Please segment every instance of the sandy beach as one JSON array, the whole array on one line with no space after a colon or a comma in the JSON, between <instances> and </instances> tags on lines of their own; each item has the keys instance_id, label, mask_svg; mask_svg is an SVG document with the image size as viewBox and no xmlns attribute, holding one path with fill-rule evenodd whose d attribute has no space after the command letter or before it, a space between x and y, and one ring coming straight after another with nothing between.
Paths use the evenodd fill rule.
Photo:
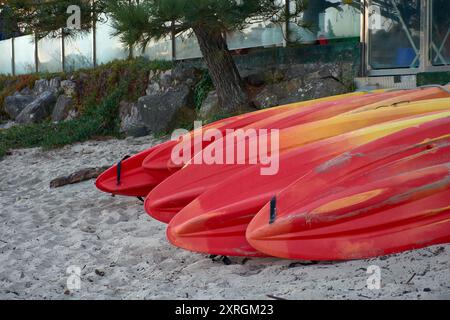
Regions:
<instances>
[{"instance_id":1,"label":"sandy beach","mask_svg":"<svg viewBox=\"0 0 450 320\"><path fill-rule=\"evenodd\" d=\"M5 299L237 299L270 299L268 295L289 299L450 299L450 245L441 245L381 258L358 261L311 264L277 259L255 259L231 258L231 266L211 259L206 255L188 252L171 246L165 239L165 226L149 217L137 199L122 197L112 197L97 190L93 180L50 190L49 184L52 179L84 168L110 165L127 154L134 154L158 142L152 136L122 140L94 141L74 145L51 151L36 149L17 150L0 161L0 298ZM372 291L367 288L367 268L373 264L381 269L381 289ZM67 290L68 269L71 265L81 269L81 287L77 290Z\"/></svg>"}]
</instances>

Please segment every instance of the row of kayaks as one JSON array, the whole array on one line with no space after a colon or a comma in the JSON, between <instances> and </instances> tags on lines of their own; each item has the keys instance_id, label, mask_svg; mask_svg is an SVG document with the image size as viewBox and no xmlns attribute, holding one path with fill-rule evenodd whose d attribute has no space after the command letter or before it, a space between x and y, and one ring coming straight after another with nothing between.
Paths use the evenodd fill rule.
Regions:
<instances>
[{"instance_id":1,"label":"row of kayaks","mask_svg":"<svg viewBox=\"0 0 450 320\"><path fill-rule=\"evenodd\" d=\"M450 86L433 86L409 90L383 90L354 93L287 105L237 116L213 123L189 133L179 139L163 143L117 163L98 178L96 184L100 190L116 195L145 197L144 209L155 219L168 224L167 237L172 244L191 251L228 256L272 256L291 259L320 260L340 260L368 258L395 253L450 241ZM208 163L201 161L205 156L218 153L233 154L238 143L250 149L251 141L265 136L272 146L276 141L266 131L277 129L277 172L271 175L260 174L266 165L258 161L250 150L244 150L244 161ZM197 139L209 128L224 138L210 139ZM181 150L190 156L184 162L174 161L174 152ZM236 133L240 130L255 129L257 135L244 137Z\"/></svg>"}]
</instances>

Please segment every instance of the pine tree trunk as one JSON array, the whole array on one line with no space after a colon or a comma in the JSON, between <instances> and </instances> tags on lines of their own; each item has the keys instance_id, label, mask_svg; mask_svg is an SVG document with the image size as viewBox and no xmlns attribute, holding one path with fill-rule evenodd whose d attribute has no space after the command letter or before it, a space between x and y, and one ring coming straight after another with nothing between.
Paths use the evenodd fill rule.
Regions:
<instances>
[{"instance_id":1,"label":"pine tree trunk","mask_svg":"<svg viewBox=\"0 0 450 320\"><path fill-rule=\"evenodd\" d=\"M220 32L208 30L202 26L198 26L193 29L196 36L207 67L218 96L219 102L225 112L232 113L244 109L249 106L249 100L237 68L223 36Z\"/></svg>"}]
</instances>

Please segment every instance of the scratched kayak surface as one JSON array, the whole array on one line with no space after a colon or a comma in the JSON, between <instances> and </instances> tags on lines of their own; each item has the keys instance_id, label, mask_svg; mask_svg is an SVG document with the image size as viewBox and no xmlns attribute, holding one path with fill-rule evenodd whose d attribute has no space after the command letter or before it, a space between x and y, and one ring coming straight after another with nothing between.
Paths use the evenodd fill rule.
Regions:
<instances>
[{"instance_id":1,"label":"scratched kayak surface","mask_svg":"<svg viewBox=\"0 0 450 320\"><path fill-rule=\"evenodd\" d=\"M341 175L347 176L351 173L356 174L360 170L370 172L384 164L412 155L420 156L424 153L429 164L442 162L449 156L448 139L450 132L450 111L441 114L437 119L435 115L421 117L413 120L397 121L392 123L360 130L309 145L303 149L291 152L280 158L280 170L275 177L260 175L259 166L253 166L233 176L203 193L178 213L170 222L167 233L171 243L189 250L214 254L231 255L260 256L261 252L257 251L246 241L245 234L248 224L256 214L273 196L303 176L310 179L302 184L307 191L311 192L315 186L329 187ZM341 167L339 172L330 172L327 176L314 174L315 171L335 161L349 164L345 169ZM398 172L417 168L420 164L416 160L415 167L402 168L396 167ZM351 154L364 155L353 160L348 158ZM325 161L337 155L333 160ZM387 169L381 173L388 173ZM341 152L346 149L350 152ZM378 133L378 138L374 133Z\"/></svg>"},{"instance_id":2,"label":"scratched kayak surface","mask_svg":"<svg viewBox=\"0 0 450 320\"><path fill-rule=\"evenodd\" d=\"M222 182L231 175L248 168L258 162L258 155L251 152L250 147L256 145L264 138L268 145L276 145L279 156L296 149L300 149L311 143L337 136L349 132L390 121L448 110L450 103L450 98L414 102L405 104L373 109L355 113L342 114L332 118L301 124L280 130L275 142L272 134L266 133L250 137L245 145L245 160L240 165L235 152L236 144L225 143L221 140L214 142L197 155L181 170L173 174L151 191L145 200L145 210L155 219L167 223L182 209L202 193ZM228 161L212 165L204 163L203 159L214 153L223 155L234 154L235 160L230 163Z\"/></svg>"},{"instance_id":3,"label":"scratched kayak surface","mask_svg":"<svg viewBox=\"0 0 450 320\"><path fill-rule=\"evenodd\" d=\"M116 195L144 197L157 185L172 174L181 168L184 164L175 165L171 160L172 151L177 147L183 149L183 139L181 142L175 141L170 141L160 144L131 157L125 157L97 178L96 185L99 190ZM189 151L193 154L206 147L211 142L207 141L203 141L201 136L204 130L211 129L217 129L224 134L227 129L238 129L259 121L271 119L275 121L279 121L285 117L297 113L301 110L312 105L317 109L321 109L322 105L330 108L343 101L349 103L354 98L366 95L370 95L375 97L383 93L386 98L404 94L404 90L392 92L384 94L383 91L353 93L297 103L287 105L236 116L220 120L204 126L200 129L192 131L185 136L189 137L184 144L189 143ZM438 94L429 89L418 91L424 99L428 96ZM345 110L351 110L350 107Z\"/></svg>"}]
</instances>

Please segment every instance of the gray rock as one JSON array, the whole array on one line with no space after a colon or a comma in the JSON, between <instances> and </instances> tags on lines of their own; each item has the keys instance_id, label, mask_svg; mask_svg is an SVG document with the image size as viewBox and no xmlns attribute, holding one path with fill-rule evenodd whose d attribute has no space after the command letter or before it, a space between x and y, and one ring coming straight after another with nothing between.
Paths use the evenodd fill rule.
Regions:
<instances>
[{"instance_id":1,"label":"gray rock","mask_svg":"<svg viewBox=\"0 0 450 320\"><path fill-rule=\"evenodd\" d=\"M256 74L251 74L245 77L244 80L246 82L250 85L258 87L263 86L266 82L266 75L263 73L254 73Z\"/></svg>"},{"instance_id":2,"label":"gray rock","mask_svg":"<svg viewBox=\"0 0 450 320\"><path fill-rule=\"evenodd\" d=\"M185 66L182 64L178 64L172 71L172 75L173 79L180 83L186 84L189 85L195 84L199 79L201 77L202 73L201 71L191 66Z\"/></svg>"},{"instance_id":3,"label":"gray rock","mask_svg":"<svg viewBox=\"0 0 450 320\"><path fill-rule=\"evenodd\" d=\"M347 93L348 89L340 82L333 78L327 78L323 79L319 79L309 80L305 81L304 85L299 92L299 93L303 100L317 99L325 97Z\"/></svg>"},{"instance_id":4,"label":"gray rock","mask_svg":"<svg viewBox=\"0 0 450 320\"><path fill-rule=\"evenodd\" d=\"M300 101L301 97L299 93L304 82L300 79L293 79L291 80L277 83L266 86L253 100L254 105L258 108L263 109L293 102Z\"/></svg>"},{"instance_id":5,"label":"gray rock","mask_svg":"<svg viewBox=\"0 0 450 320\"><path fill-rule=\"evenodd\" d=\"M68 116L70 111L73 107L73 99L70 97L64 95L60 95L57 100L54 108L52 114L52 121L60 122L61 121L65 120Z\"/></svg>"},{"instance_id":6,"label":"gray rock","mask_svg":"<svg viewBox=\"0 0 450 320\"><path fill-rule=\"evenodd\" d=\"M66 96L71 97L75 97L76 93L77 86L75 82L71 80L64 80L63 82L62 80L60 86Z\"/></svg>"},{"instance_id":7,"label":"gray rock","mask_svg":"<svg viewBox=\"0 0 450 320\"><path fill-rule=\"evenodd\" d=\"M31 103L34 99L34 97L30 95L14 94L16 95L9 96L5 98L4 104L4 108L5 112L9 115L11 119L16 119L17 116L24 110L27 105Z\"/></svg>"},{"instance_id":8,"label":"gray rock","mask_svg":"<svg viewBox=\"0 0 450 320\"><path fill-rule=\"evenodd\" d=\"M38 79L40 80L36 80L35 83L33 90L36 95L39 95L44 92L49 90L49 81L44 79Z\"/></svg>"},{"instance_id":9,"label":"gray rock","mask_svg":"<svg viewBox=\"0 0 450 320\"><path fill-rule=\"evenodd\" d=\"M148 131L141 117L136 103L131 103L123 101L120 102L119 111L121 126L120 130L128 136L138 137L147 135Z\"/></svg>"},{"instance_id":10,"label":"gray rock","mask_svg":"<svg viewBox=\"0 0 450 320\"><path fill-rule=\"evenodd\" d=\"M45 91L39 95L37 99L36 99L25 107L16 119L17 122L22 123L35 123L39 122L43 120L47 117L51 115L56 100L56 96L54 92L50 91Z\"/></svg>"},{"instance_id":11,"label":"gray rock","mask_svg":"<svg viewBox=\"0 0 450 320\"><path fill-rule=\"evenodd\" d=\"M60 87L61 83L61 78L59 77L54 77L56 78L52 78L49 82L49 89L56 91L58 91Z\"/></svg>"},{"instance_id":12,"label":"gray rock","mask_svg":"<svg viewBox=\"0 0 450 320\"><path fill-rule=\"evenodd\" d=\"M8 129L10 128L19 125L16 122L12 121L8 121L8 122L0 124L0 130L1 130L4 129L2 130Z\"/></svg>"},{"instance_id":13,"label":"gray rock","mask_svg":"<svg viewBox=\"0 0 450 320\"><path fill-rule=\"evenodd\" d=\"M334 78L314 79L309 79L303 80L299 78L289 80L266 86L254 99L253 102L257 107L262 109L275 106L325 97L345 93L348 91L345 86Z\"/></svg>"},{"instance_id":14,"label":"gray rock","mask_svg":"<svg viewBox=\"0 0 450 320\"><path fill-rule=\"evenodd\" d=\"M20 91L21 96L22 95L29 95L29 96L33 95L33 91L30 88L26 87L24 88ZM17 91L15 94L19 94Z\"/></svg>"},{"instance_id":15,"label":"gray rock","mask_svg":"<svg viewBox=\"0 0 450 320\"><path fill-rule=\"evenodd\" d=\"M150 133L159 133L166 132L177 122L177 117L181 115L185 112L193 114L193 110L189 108L192 106L191 97L191 91L185 84L175 89L171 88L167 92L141 97L138 101L137 106L140 118L143 122Z\"/></svg>"},{"instance_id":16,"label":"gray rock","mask_svg":"<svg viewBox=\"0 0 450 320\"><path fill-rule=\"evenodd\" d=\"M200 119L207 119L216 114L220 112L220 106L218 97L216 91L211 91L208 95L207 97L202 104L200 110L198 111L198 115Z\"/></svg>"},{"instance_id":17,"label":"gray rock","mask_svg":"<svg viewBox=\"0 0 450 320\"><path fill-rule=\"evenodd\" d=\"M284 74L284 79L289 80L299 78L306 80L321 79L330 77L334 77L338 78L340 73L341 66L335 63L311 63L309 64L297 64L293 65L285 66L281 69Z\"/></svg>"},{"instance_id":18,"label":"gray rock","mask_svg":"<svg viewBox=\"0 0 450 320\"><path fill-rule=\"evenodd\" d=\"M79 118L80 114L77 109L74 108L69 111L68 115L64 121L74 120L75 119Z\"/></svg>"},{"instance_id":19,"label":"gray rock","mask_svg":"<svg viewBox=\"0 0 450 320\"><path fill-rule=\"evenodd\" d=\"M150 71L149 75L149 79L148 86L146 90L146 95L148 96L165 93L179 86L180 84L188 86L189 88L193 88L200 79L201 73L196 69L192 67L186 67L179 64L173 69L168 70L164 71L156 70L158 71Z\"/></svg>"},{"instance_id":20,"label":"gray rock","mask_svg":"<svg viewBox=\"0 0 450 320\"><path fill-rule=\"evenodd\" d=\"M147 88L146 90L146 94L149 95L156 94L160 92L161 90L161 86L156 82L152 82L150 83L149 83Z\"/></svg>"},{"instance_id":21,"label":"gray rock","mask_svg":"<svg viewBox=\"0 0 450 320\"><path fill-rule=\"evenodd\" d=\"M162 86L167 88L170 87L173 81L172 74L172 70L169 70L162 72L159 78L159 80Z\"/></svg>"}]
</instances>

